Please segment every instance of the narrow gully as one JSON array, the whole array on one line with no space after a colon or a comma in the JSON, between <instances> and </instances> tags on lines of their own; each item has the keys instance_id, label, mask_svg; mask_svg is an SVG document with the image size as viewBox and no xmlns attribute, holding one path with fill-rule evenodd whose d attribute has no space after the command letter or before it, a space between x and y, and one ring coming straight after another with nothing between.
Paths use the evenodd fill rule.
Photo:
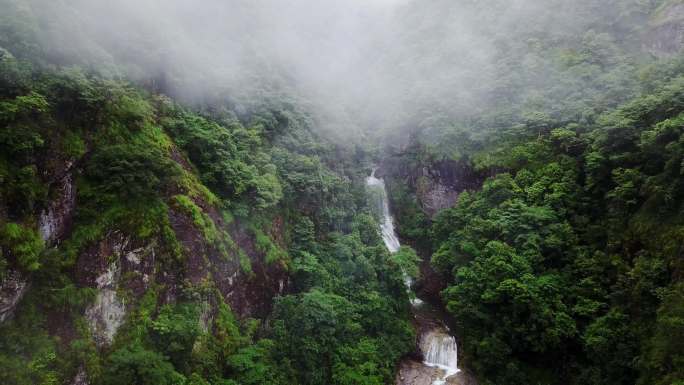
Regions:
<instances>
[{"instance_id":1,"label":"narrow gully","mask_svg":"<svg viewBox=\"0 0 684 385\"><path fill-rule=\"evenodd\" d=\"M457 343L442 320L435 320L434 326L420 332L418 347L424 358L422 364L426 366L440 369L439 375L432 381L432 385L441 385L446 384L447 379L459 372L458 365ZM392 253L396 252L400 249L401 245L395 231L384 180L375 176L376 168L367 178L366 182L371 198L375 200L377 210L380 216L380 229L383 240L388 250ZM429 305L412 295L412 306L415 317L417 313L430 313L420 309ZM407 290L411 291L412 279L406 274L405 281Z\"/></svg>"}]
</instances>

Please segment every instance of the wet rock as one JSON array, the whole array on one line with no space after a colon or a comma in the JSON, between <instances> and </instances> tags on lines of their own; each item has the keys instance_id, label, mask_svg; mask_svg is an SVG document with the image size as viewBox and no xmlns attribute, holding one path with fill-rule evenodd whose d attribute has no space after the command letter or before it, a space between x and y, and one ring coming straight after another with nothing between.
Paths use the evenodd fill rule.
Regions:
<instances>
[{"instance_id":1,"label":"wet rock","mask_svg":"<svg viewBox=\"0 0 684 385\"><path fill-rule=\"evenodd\" d=\"M456 374L447 378L446 384L451 385L477 385L478 383L472 375L466 371L461 371Z\"/></svg>"},{"instance_id":2,"label":"wet rock","mask_svg":"<svg viewBox=\"0 0 684 385\"><path fill-rule=\"evenodd\" d=\"M110 233L101 241L91 246L79 257L76 270L78 285L97 288L97 295L95 301L86 310L85 315L96 343L100 348L109 345L113 340L126 315L126 304L123 298L119 295L118 291L124 289L137 297L144 295L150 282L154 281L155 243L139 244L117 231ZM122 280L123 275L126 279Z\"/></svg>"},{"instance_id":3,"label":"wet rock","mask_svg":"<svg viewBox=\"0 0 684 385\"><path fill-rule=\"evenodd\" d=\"M441 369L426 366L420 362L412 360L404 360L400 365L400 367L396 377L395 385L432 385L433 382L441 377Z\"/></svg>"},{"instance_id":4,"label":"wet rock","mask_svg":"<svg viewBox=\"0 0 684 385\"><path fill-rule=\"evenodd\" d=\"M417 192L423 210L431 217L441 210L450 207L454 205L459 195L459 192L440 182L439 180L423 179L424 183L419 188Z\"/></svg>"},{"instance_id":5,"label":"wet rock","mask_svg":"<svg viewBox=\"0 0 684 385\"><path fill-rule=\"evenodd\" d=\"M58 242L71 225L76 202L76 198L75 187L72 174L69 172L57 182L56 195L55 199L51 201L46 209L42 211L39 217L39 229L42 239L48 244L52 244ZM67 169L72 165L67 164Z\"/></svg>"},{"instance_id":6,"label":"wet rock","mask_svg":"<svg viewBox=\"0 0 684 385\"><path fill-rule=\"evenodd\" d=\"M0 283L0 323L1 323L10 318L13 314L16 307L26 292L29 286L27 279L18 271L12 270L7 272L5 277Z\"/></svg>"},{"instance_id":7,"label":"wet rock","mask_svg":"<svg viewBox=\"0 0 684 385\"><path fill-rule=\"evenodd\" d=\"M85 314L96 344L101 347L111 343L118 329L124 321L124 317L126 313L125 304L122 299L118 297L116 289L118 284L120 273L119 261L113 261L105 272L96 279L98 292L95 302L87 309Z\"/></svg>"},{"instance_id":8,"label":"wet rock","mask_svg":"<svg viewBox=\"0 0 684 385\"><path fill-rule=\"evenodd\" d=\"M251 272L243 271L238 262L238 256L233 256L230 262L210 255L212 276L218 287L235 313L240 318L263 318L270 314L274 298L287 292L288 274L284 265L278 261L271 263L266 262L264 252L257 249L253 236L247 229L235 223L228 227L230 234L235 243L250 260ZM278 241L278 236L271 234L273 240ZM274 223L272 230L276 228L278 223Z\"/></svg>"},{"instance_id":9,"label":"wet rock","mask_svg":"<svg viewBox=\"0 0 684 385\"><path fill-rule=\"evenodd\" d=\"M395 381L395 385L432 385L442 378L444 371L438 368L426 366L421 362L413 360L404 360L400 365ZM476 385L478 384L472 375L465 371L461 371L447 378L446 379L445 385Z\"/></svg>"},{"instance_id":10,"label":"wet rock","mask_svg":"<svg viewBox=\"0 0 684 385\"><path fill-rule=\"evenodd\" d=\"M474 190L479 188L486 176L475 171L467 161L444 160L428 162L415 167L415 162L407 162L401 153L384 161L378 173L379 178L384 176L395 183L399 183L408 187L410 191L414 191L418 202L424 212L432 218L441 210L454 205L460 193L466 190Z\"/></svg>"},{"instance_id":11,"label":"wet rock","mask_svg":"<svg viewBox=\"0 0 684 385\"><path fill-rule=\"evenodd\" d=\"M82 366L81 366L78 371L71 383L71 385L89 385L89 383L87 378L87 374L84 367Z\"/></svg>"},{"instance_id":12,"label":"wet rock","mask_svg":"<svg viewBox=\"0 0 684 385\"><path fill-rule=\"evenodd\" d=\"M444 160L436 162L424 167L419 171L414 171L413 175L417 197L422 207L423 211L431 217L433 217L441 210L453 206L461 192L467 190L471 190L479 188L484 178L476 173L469 164L463 161Z\"/></svg>"}]
</instances>

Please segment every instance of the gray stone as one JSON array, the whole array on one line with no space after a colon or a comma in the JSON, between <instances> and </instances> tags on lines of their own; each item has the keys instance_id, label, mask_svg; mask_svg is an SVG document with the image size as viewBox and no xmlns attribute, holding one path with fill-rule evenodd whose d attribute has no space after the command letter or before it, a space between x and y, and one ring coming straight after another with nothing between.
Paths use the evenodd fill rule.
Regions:
<instances>
[{"instance_id":1,"label":"gray stone","mask_svg":"<svg viewBox=\"0 0 684 385\"><path fill-rule=\"evenodd\" d=\"M111 263L106 271L97 277L96 281L98 290L98 293L94 303L87 308L85 315L96 343L100 347L105 346L111 343L118 329L124 321L126 311L125 304L121 298L119 298L116 291L120 273L119 261L118 260Z\"/></svg>"},{"instance_id":2,"label":"gray stone","mask_svg":"<svg viewBox=\"0 0 684 385\"><path fill-rule=\"evenodd\" d=\"M10 318L13 314L16 307L26 292L29 286L27 279L18 271L12 270L7 272L5 277L0 283L0 323L1 323Z\"/></svg>"}]
</instances>

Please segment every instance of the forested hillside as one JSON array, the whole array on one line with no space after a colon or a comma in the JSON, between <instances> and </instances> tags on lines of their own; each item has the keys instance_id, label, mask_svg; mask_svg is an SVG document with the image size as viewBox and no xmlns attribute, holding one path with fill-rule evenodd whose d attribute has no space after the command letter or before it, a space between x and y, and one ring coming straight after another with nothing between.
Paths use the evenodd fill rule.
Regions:
<instances>
[{"instance_id":1,"label":"forested hillside","mask_svg":"<svg viewBox=\"0 0 684 385\"><path fill-rule=\"evenodd\" d=\"M681 281L684 238L684 84L682 59L675 51L656 59L649 50L658 44L648 40L654 33L648 30L679 5L655 2L635 13L623 10L637 2L619 1L605 12L587 16L587 30L560 35L540 33L539 23L520 27L511 44L509 35L493 40L506 47L519 41L535 45L531 52L518 49L502 51L497 85L484 91L496 94L484 113L441 114L424 120L407 145L389 148L388 173L394 175L393 194L402 236L431 251L432 266L444 275L446 287L440 295L460 332L462 348L484 384L674 384L683 381L684 294ZM442 211L425 210L435 204L435 194L455 205ZM444 189L463 193L444 193Z\"/></svg>"},{"instance_id":2,"label":"forested hillside","mask_svg":"<svg viewBox=\"0 0 684 385\"><path fill-rule=\"evenodd\" d=\"M18 35L2 35L11 38L12 51L3 50L0 59L0 276L3 281L0 334L0 381L4 384L358 384L381 384L391 381L398 358L413 348L413 331L408 321L408 298L401 274L406 262L384 250L362 188L366 170L354 162L363 160L363 153L340 147L315 134L312 119L288 99L237 114L226 106L211 105L202 114L184 107L168 97L150 92L139 85L74 68L49 66L32 40L16 40Z\"/></svg>"},{"instance_id":3,"label":"forested hillside","mask_svg":"<svg viewBox=\"0 0 684 385\"><path fill-rule=\"evenodd\" d=\"M683 385L684 381L684 5L680 0L507 0L305 1L289 4L273 1L169 1L164 7L154 0L0 0L0 384L132 385L360 385L444 383L432 374L413 383L402 375L406 362L426 362L425 321L458 344L460 375L444 379L448 385L583 384ZM391 253L382 239L396 225L401 243L412 246ZM422 275L413 286L421 300L416 301L410 287L419 264ZM365 185L370 174L377 189L370 192Z\"/></svg>"}]
</instances>

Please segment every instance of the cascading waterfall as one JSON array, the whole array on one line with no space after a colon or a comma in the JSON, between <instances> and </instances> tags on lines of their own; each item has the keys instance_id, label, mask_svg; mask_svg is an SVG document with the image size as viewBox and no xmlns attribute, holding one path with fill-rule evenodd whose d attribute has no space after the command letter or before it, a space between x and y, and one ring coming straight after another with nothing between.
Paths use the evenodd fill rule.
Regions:
<instances>
[{"instance_id":1,"label":"cascading waterfall","mask_svg":"<svg viewBox=\"0 0 684 385\"><path fill-rule=\"evenodd\" d=\"M420 347L425 359L423 363L427 366L440 368L444 373L440 378L433 381L433 385L441 385L445 384L447 378L459 372L458 366L457 347L455 338L440 329L435 329L425 334L421 339ZM374 190L377 207L381 215L381 232L383 240L386 246L391 253L397 252L400 248L400 243L394 229L393 218L390 212L388 199L384 180L375 176L376 169L373 169L372 173L366 180L367 186ZM407 275L405 275L405 283L409 291L413 280ZM419 306L423 302L417 298L412 301L413 306Z\"/></svg>"},{"instance_id":2,"label":"cascading waterfall","mask_svg":"<svg viewBox=\"0 0 684 385\"><path fill-rule=\"evenodd\" d=\"M390 212L388 200L384 180L376 177L375 176L376 169L373 169L372 174L367 179L367 186L374 188L378 193L377 202L382 217L381 228L382 237L385 245L392 254L400 249L400 243L394 230L393 219Z\"/></svg>"},{"instance_id":3,"label":"cascading waterfall","mask_svg":"<svg viewBox=\"0 0 684 385\"><path fill-rule=\"evenodd\" d=\"M454 337L438 330L434 330L423 336L421 346L425 359L424 364L429 366L441 368L445 372L441 379L434 381L432 385L441 385L446 383L445 379L459 372L458 365L457 346L456 341Z\"/></svg>"}]
</instances>

